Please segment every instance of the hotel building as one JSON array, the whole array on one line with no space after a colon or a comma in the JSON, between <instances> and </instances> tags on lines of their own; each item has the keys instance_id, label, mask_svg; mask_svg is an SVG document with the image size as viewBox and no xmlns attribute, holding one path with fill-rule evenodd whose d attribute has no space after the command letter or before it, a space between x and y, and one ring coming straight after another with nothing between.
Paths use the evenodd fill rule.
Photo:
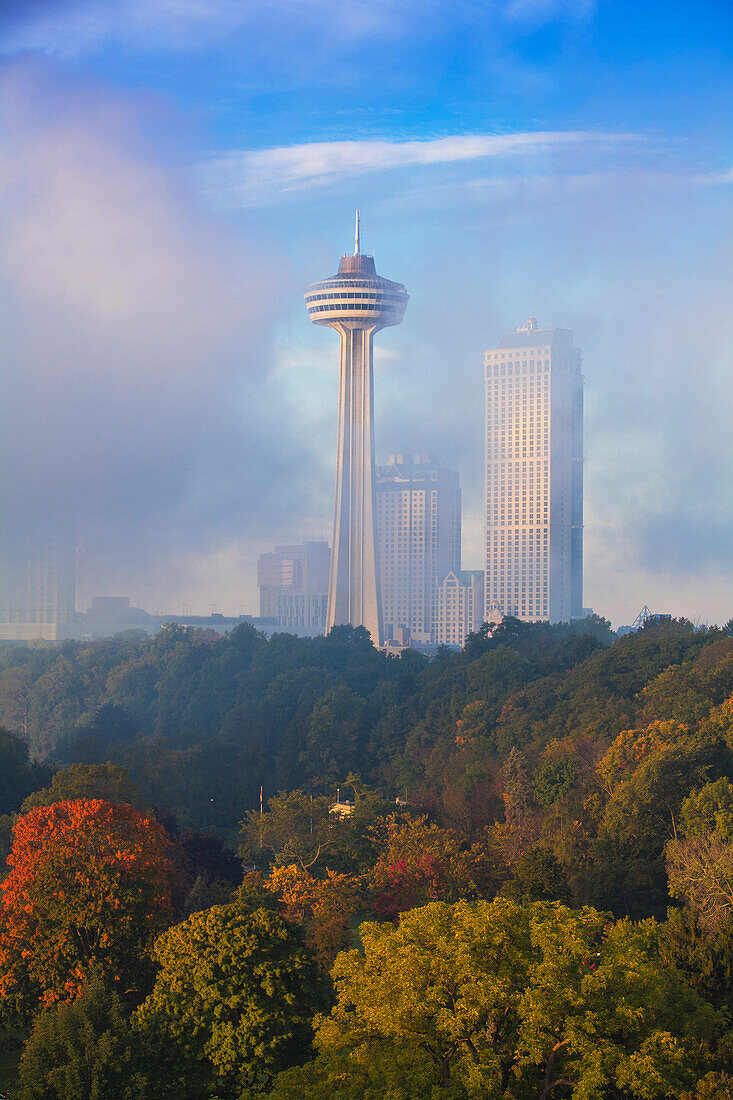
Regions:
<instances>
[{"instance_id":1,"label":"hotel building","mask_svg":"<svg viewBox=\"0 0 733 1100\"><path fill-rule=\"evenodd\" d=\"M485 352L486 431L485 448L486 549L485 605L527 621L565 621L582 616L583 534L583 382L580 350L573 345L573 332L563 329L539 329L533 317L525 325L504 337L497 347Z\"/></svg>"}]
</instances>

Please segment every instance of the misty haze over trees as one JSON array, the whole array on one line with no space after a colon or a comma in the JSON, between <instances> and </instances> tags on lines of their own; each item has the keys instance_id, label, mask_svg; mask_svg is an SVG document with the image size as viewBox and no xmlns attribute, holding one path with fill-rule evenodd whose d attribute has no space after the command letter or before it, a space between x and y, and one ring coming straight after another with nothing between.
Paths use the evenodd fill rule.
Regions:
<instances>
[{"instance_id":1,"label":"misty haze over trees","mask_svg":"<svg viewBox=\"0 0 733 1100\"><path fill-rule=\"evenodd\" d=\"M698 630L684 620L654 621L620 639L596 616L570 625L527 624L510 618L471 637L464 651L388 658L361 629L337 628L326 638L266 637L244 624L225 637L171 625L152 638L129 634L94 642L1 649L0 844L9 861L0 916L0 1022L9 1058L27 1036L19 1084L21 1100L210 1098L393 1097L403 1100L593 1096L639 1100L730 1097L729 1023L733 1002L733 626ZM338 789L345 816L331 812Z\"/></svg>"}]
</instances>

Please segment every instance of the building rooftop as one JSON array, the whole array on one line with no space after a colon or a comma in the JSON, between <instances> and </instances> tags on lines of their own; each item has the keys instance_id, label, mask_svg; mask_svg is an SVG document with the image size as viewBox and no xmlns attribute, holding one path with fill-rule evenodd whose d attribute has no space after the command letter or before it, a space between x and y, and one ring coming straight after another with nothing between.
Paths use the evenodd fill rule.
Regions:
<instances>
[{"instance_id":1,"label":"building rooftop","mask_svg":"<svg viewBox=\"0 0 733 1100\"><path fill-rule=\"evenodd\" d=\"M559 328L538 329L534 318L530 317L526 324L518 328L515 332L506 334L497 346L499 349L508 348L535 347L539 345L550 344L565 346L573 346L573 334L571 330Z\"/></svg>"}]
</instances>

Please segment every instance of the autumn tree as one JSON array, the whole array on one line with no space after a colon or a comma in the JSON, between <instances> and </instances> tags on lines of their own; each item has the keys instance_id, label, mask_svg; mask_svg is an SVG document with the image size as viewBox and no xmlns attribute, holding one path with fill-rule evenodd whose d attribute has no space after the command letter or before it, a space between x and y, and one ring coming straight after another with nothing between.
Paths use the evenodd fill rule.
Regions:
<instances>
[{"instance_id":1,"label":"autumn tree","mask_svg":"<svg viewBox=\"0 0 733 1100\"><path fill-rule=\"evenodd\" d=\"M297 865L274 868L264 885L280 899L285 917L305 927L307 938L321 966L326 969L331 966L338 951L346 945L350 921L361 905L361 883L357 876L341 874L328 870L322 879L314 877Z\"/></svg>"},{"instance_id":2,"label":"autumn tree","mask_svg":"<svg viewBox=\"0 0 733 1100\"><path fill-rule=\"evenodd\" d=\"M704 927L709 931L714 931L733 920L733 844L720 840L713 833L685 838L675 838L667 843L667 870L670 895L687 903L697 912Z\"/></svg>"},{"instance_id":3,"label":"autumn tree","mask_svg":"<svg viewBox=\"0 0 733 1100\"><path fill-rule=\"evenodd\" d=\"M403 818L391 814L375 831L381 838L382 852L373 869L371 879L375 910L380 917L393 919L400 913L431 900L454 901L461 899L493 896L506 875L502 859L488 841L472 843L457 830L440 827L424 816Z\"/></svg>"},{"instance_id":4,"label":"autumn tree","mask_svg":"<svg viewBox=\"0 0 733 1100\"><path fill-rule=\"evenodd\" d=\"M147 1067L139 1095L143 1098L185 1097L190 1100L213 1096L226 1100L238 1100L245 1088L260 1090L279 1071L308 1057L311 1047L313 1013L323 1005L322 986L312 958L303 941L301 930L274 912L233 904L214 907L196 914L164 933L154 945L159 972L152 992L136 1012L133 1023Z\"/></svg>"},{"instance_id":5,"label":"autumn tree","mask_svg":"<svg viewBox=\"0 0 733 1100\"><path fill-rule=\"evenodd\" d=\"M0 928L0 995L22 1016L30 1016L38 1006L75 998L86 979L95 972L122 991L144 988L151 971L149 955L153 940L170 918L170 867L167 857L167 838L161 826L130 806L80 799L37 808L20 818L14 828L9 875L1 885Z\"/></svg>"},{"instance_id":6,"label":"autumn tree","mask_svg":"<svg viewBox=\"0 0 733 1100\"><path fill-rule=\"evenodd\" d=\"M689 729L678 722L655 720L644 728L621 731L598 764L598 774L608 795L613 794L620 784L631 777L641 764L660 749L666 746L683 743L688 739Z\"/></svg>"},{"instance_id":7,"label":"autumn tree","mask_svg":"<svg viewBox=\"0 0 733 1100\"><path fill-rule=\"evenodd\" d=\"M657 929L654 924L609 923L607 916L588 908L576 912L557 904L537 903L527 907L499 897L493 902L435 903L402 915L398 925L367 923L360 928L363 950L339 954L333 972L339 1000L329 1016L320 1021L316 1042L320 1053L315 1062L286 1076L287 1088L274 1087L277 1100L296 1096L298 1083L325 1077L337 1096L345 1095L352 1064L369 1057L374 1064L397 1056L413 1064L430 1082L423 1095L458 1085L465 1091L452 1094L474 1097L525 1097L540 1100L571 1090L575 1096L623 1095L648 1100L679 1095L711 1067L706 1048L721 1020L674 972L661 966L656 945ZM327 1094L323 1087L304 1091L319 1097Z\"/></svg>"}]
</instances>

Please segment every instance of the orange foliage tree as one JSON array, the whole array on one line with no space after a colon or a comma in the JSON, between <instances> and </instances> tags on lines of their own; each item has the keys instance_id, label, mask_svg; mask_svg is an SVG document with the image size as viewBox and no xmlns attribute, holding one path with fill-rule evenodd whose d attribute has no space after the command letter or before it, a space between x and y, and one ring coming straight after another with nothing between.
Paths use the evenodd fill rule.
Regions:
<instances>
[{"instance_id":1,"label":"orange foliage tree","mask_svg":"<svg viewBox=\"0 0 733 1100\"><path fill-rule=\"evenodd\" d=\"M280 899L285 917L304 926L309 941L321 965L327 968L331 966L337 953L348 942L349 922L361 906L361 885L359 876L340 874L327 869L325 879L317 879L295 864L274 868L264 885Z\"/></svg>"},{"instance_id":2,"label":"orange foliage tree","mask_svg":"<svg viewBox=\"0 0 733 1100\"><path fill-rule=\"evenodd\" d=\"M689 732L688 727L672 720L655 720L644 729L626 730L619 734L599 763L597 770L607 794L612 794L619 784L629 778L645 760L660 748L686 740Z\"/></svg>"},{"instance_id":3,"label":"orange foliage tree","mask_svg":"<svg viewBox=\"0 0 733 1100\"><path fill-rule=\"evenodd\" d=\"M34 809L16 822L9 864L12 870L0 886L0 998L22 1018L27 1018L40 1007L75 998L90 975L94 972L126 994L143 988L152 975L150 951L154 939L171 920L171 869L167 854L167 838L164 828L129 805L80 798Z\"/></svg>"}]
</instances>

